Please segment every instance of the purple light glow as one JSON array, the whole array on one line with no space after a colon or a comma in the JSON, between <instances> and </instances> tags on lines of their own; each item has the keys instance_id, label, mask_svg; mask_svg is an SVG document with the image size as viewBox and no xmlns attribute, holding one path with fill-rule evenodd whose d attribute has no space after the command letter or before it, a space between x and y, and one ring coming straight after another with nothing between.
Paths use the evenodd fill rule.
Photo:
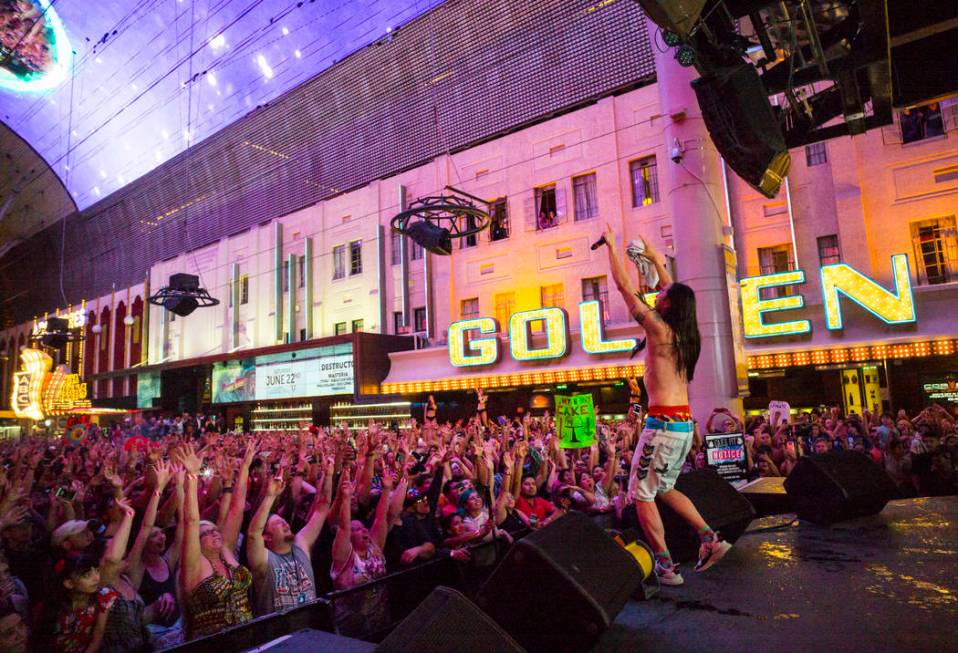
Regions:
<instances>
[{"instance_id":1,"label":"purple light glow","mask_svg":"<svg viewBox=\"0 0 958 653\"><path fill-rule=\"evenodd\" d=\"M60 0L55 7L76 53L73 80L69 75L53 89L36 93L0 89L0 118L32 145L64 181L82 210L253 110L317 74L358 49L396 32L396 27L441 4L441 0L402 2L395 0L369 0L363 3L313 2L265 2L254 0L136 3L115 0L93 3L80 0Z\"/></svg>"}]
</instances>

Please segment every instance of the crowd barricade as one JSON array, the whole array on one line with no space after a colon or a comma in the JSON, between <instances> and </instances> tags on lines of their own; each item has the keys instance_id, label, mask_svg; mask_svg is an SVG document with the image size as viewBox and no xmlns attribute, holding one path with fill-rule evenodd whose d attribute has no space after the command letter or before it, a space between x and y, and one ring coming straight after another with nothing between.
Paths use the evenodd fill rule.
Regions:
<instances>
[{"instance_id":1,"label":"crowd barricade","mask_svg":"<svg viewBox=\"0 0 958 653\"><path fill-rule=\"evenodd\" d=\"M212 651L228 652L245 650L259 646L287 634L306 628L330 632L334 632L334 622L332 604L325 598L317 598L316 600L279 612L254 619L244 624L232 627L219 633L189 641L173 649L179 653L208 653Z\"/></svg>"}]
</instances>

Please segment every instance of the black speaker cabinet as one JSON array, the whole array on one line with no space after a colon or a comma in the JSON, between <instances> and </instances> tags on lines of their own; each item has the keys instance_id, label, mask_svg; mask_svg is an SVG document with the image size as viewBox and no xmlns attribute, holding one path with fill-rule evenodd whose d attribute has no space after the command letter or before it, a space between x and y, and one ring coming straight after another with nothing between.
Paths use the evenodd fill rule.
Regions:
<instances>
[{"instance_id":1,"label":"black speaker cabinet","mask_svg":"<svg viewBox=\"0 0 958 653\"><path fill-rule=\"evenodd\" d=\"M709 468L679 475L675 487L689 498L696 507L708 525L730 543L735 542L755 517L755 511L750 502L725 480L714 469ZM698 533L681 517L658 499L657 503L665 528L667 545L672 558L677 562L688 562L697 560L700 541Z\"/></svg>"},{"instance_id":2,"label":"black speaker cabinet","mask_svg":"<svg viewBox=\"0 0 958 653\"><path fill-rule=\"evenodd\" d=\"M592 648L639 585L644 574L636 560L584 514L571 513L515 543L506 557L481 589L477 599L478 605L529 651L587 651Z\"/></svg>"},{"instance_id":3,"label":"black speaker cabinet","mask_svg":"<svg viewBox=\"0 0 958 653\"><path fill-rule=\"evenodd\" d=\"M896 493L894 484L886 472L863 454L852 451L835 451L824 454L801 457L785 482L785 487L794 510L801 519L824 525L840 521L879 513Z\"/></svg>"},{"instance_id":4,"label":"black speaker cabinet","mask_svg":"<svg viewBox=\"0 0 958 653\"><path fill-rule=\"evenodd\" d=\"M461 653L520 653L524 650L488 616L460 593L447 587L439 586L411 613L397 627L374 651L378 653L444 653L450 651Z\"/></svg>"}]
</instances>

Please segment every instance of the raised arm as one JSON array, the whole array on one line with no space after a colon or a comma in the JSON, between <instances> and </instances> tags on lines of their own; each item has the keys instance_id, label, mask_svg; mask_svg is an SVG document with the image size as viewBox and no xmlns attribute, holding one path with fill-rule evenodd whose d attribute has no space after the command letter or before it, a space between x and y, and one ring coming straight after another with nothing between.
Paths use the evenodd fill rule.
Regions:
<instances>
[{"instance_id":1,"label":"raised arm","mask_svg":"<svg viewBox=\"0 0 958 653\"><path fill-rule=\"evenodd\" d=\"M265 574L268 564L268 553L264 540L263 533L273 505L276 499L285 489L285 484L282 475L269 479L265 488L265 495L258 507L251 521L247 531L246 551L251 570L255 574Z\"/></svg>"},{"instance_id":2,"label":"raised arm","mask_svg":"<svg viewBox=\"0 0 958 653\"><path fill-rule=\"evenodd\" d=\"M184 528L185 480L185 471L180 464L176 464L173 471L175 478L174 496L176 521L174 540L173 544L168 549L166 554L168 563L172 571L177 569L181 554L185 527Z\"/></svg>"},{"instance_id":3,"label":"raised arm","mask_svg":"<svg viewBox=\"0 0 958 653\"><path fill-rule=\"evenodd\" d=\"M344 469L341 475L340 485L337 498L339 502L338 529L332 547L332 558L335 567L339 568L347 562L352 553L351 536L351 502L353 490L349 477L348 471Z\"/></svg>"},{"instance_id":4,"label":"raised arm","mask_svg":"<svg viewBox=\"0 0 958 653\"><path fill-rule=\"evenodd\" d=\"M377 503L374 520L370 532L370 537L381 550L384 548L387 535L390 527L389 512L390 497L395 483L395 478L388 470L384 470L382 478L382 490L379 501Z\"/></svg>"},{"instance_id":5,"label":"raised arm","mask_svg":"<svg viewBox=\"0 0 958 653\"><path fill-rule=\"evenodd\" d=\"M191 444L186 444L176 452L178 462L185 468L183 526L183 535L180 559L180 578L183 591L187 593L191 592L196 585L203 580L202 556L199 532L199 526L200 516L198 502L198 474L202 465Z\"/></svg>"},{"instance_id":6,"label":"raised arm","mask_svg":"<svg viewBox=\"0 0 958 653\"><path fill-rule=\"evenodd\" d=\"M311 557L311 550L321 531L329 514L330 506L329 496L327 492L325 478L315 494L308 521L295 536L295 544Z\"/></svg>"},{"instance_id":7,"label":"raised arm","mask_svg":"<svg viewBox=\"0 0 958 653\"><path fill-rule=\"evenodd\" d=\"M645 246L644 256L652 262L655 269L658 274L660 281L660 286L664 286L673 282L673 278L667 268L665 256L653 248L652 242L644 237L642 239Z\"/></svg>"},{"instance_id":8,"label":"raised arm","mask_svg":"<svg viewBox=\"0 0 958 653\"><path fill-rule=\"evenodd\" d=\"M143 520L133 546L127 558L127 569L130 580L134 588L139 588L143 578L144 568L142 564L142 553L155 523L160 500L164 490L170 479L171 472L169 463L161 461L156 464L151 493L145 510Z\"/></svg>"},{"instance_id":9,"label":"raised arm","mask_svg":"<svg viewBox=\"0 0 958 653\"><path fill-rule=\"evenodd\" d=\"M626 271L619 250L615 233L608 224L607 229L603 236L607 246L608 259L615 284L627 306L631 315L649 335L655 334L664 334L667 328L661 318L647 320L650 314L657 315L638 295L630 277Z\"/></svg>"},{"instance_id":10,"label":"raised arm","mask_svg":"<svg viewBox=\"0 0 958 653\"><path fill-rule=\"evenodd\" d=\"M242 524L246 503L248 489L249 469L256 452L256 445L251 439L247 444L244 457L239 470L238 477L233 487L232 499L222 531L223 545L231 553L235 551Z\"/></svg>"},{"instance_id":11,"label":"raised arm","mask_svg":"<svg viewBox=\"0 0 958 653\"><path fill-rule=\"evenodd\" d=\"M128 543L131 530L133 517L135 512L131 505L125 500L115 499L115 504L121 508L123 515L119 526L114 535L107 544L101 559L101 585L108 586L114 584L122 570L123 557Z\"/></svg>"}]
</instances>

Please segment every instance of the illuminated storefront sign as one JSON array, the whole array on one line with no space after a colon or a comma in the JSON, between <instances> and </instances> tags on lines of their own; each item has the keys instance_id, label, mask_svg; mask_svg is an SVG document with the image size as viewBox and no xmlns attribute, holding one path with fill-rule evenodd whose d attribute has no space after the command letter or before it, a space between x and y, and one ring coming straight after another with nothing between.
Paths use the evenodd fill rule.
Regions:
<instances>
[{"instance_id":1,"label":"illuminated storefront sign","mask_svg":"<svg viewBox=\"0 0 958 653\"><path fill-rule=\"evenodd\" d=\"M922 383L922 390L925 396L926 402L937 402L951 404L958 404L958 378L951 376L947 378L940 378L928 381Z\"/></svg>"},{"instance_id":2,"label":"illuminated storefront sign","mask_svg":"<svg viewBox=\"0 0 958 653\"><path fill-rule=\"evenodd\" d=\"M843 328L840 294L854 301L887 324L899 324L916 322L916 315L907 258L903 253L891 256L894 285L894 291L887 290L847 264L843 263L823 266L820 271L826 327L830 330L837 330ZM804 307L804 298L800 293L769 299L762 299L759 292L764 288L784 287L804 283L806 274L801 269L742 279L740 283L744 331L747 338L756 338L799 335L812 331L809 320L797 320L768 324L764 320L762 315Z\"/></svg>"},{"instance_id":3,"label":"illuminated storefront sign","mask_svg":"<svg viewBox=\"0 0 958 653\"><path fill-rule=\"evenodd\" d=\"M590 354L630 353L636 344L636 339L630 338L615 340L605 340L602 327L600 302L595 300L581 302L579 306L580 313L581 335L583 349Z\"/></svg>"},{"instance_id":4,"label":"illuminated storefront sign","mask_svg":"<svg viewBox=\"0 0 958 653\"><path fill-rule=\"evenodd\" d=\"M497 336L465 338L466 333L470 331L477 331L482 334L495 334L498 330L498 325L493 318L484 317L454 322L448 326L449 357L451 364L456 367L467 367L491 364L497 362L499 355L499 345Z\"/></svg>"},{"instance_id":5,"label":"illuminated storefront sign","mask_svg":"<svg viewBox=\"0 0 958 653\"><path fill-rule=\"evenodd\" d=\"M539 361L560 358L567 354L569 345L567 316L564 310L556 307L548 307L511 314L509 324L510 355L517 361ZM448 347L450 363L456 367L470 367L494 364L499 360L498 324L493 318L482 317L451 323L448 332ZM627 353L631 351L637 342L634 338L606 340L604 336L599 301L590 300L579 304L582 343L584 351L594 355ZM531 336L532 326L537 323L542 324L545 337L545 346L534 347ZM482 335L469 337L471 331Z\"/></svg>"},{"instance_id":6,"label":"illuminated storefront sign","mask_svg":"<svg viewBox=\"0 0 958 653\"><path fill-rule=\"evenodd\" d=\"M39 421L50 415L58 415L67 413L77 408L88 408L91 404L87 397L87 384L81 383L79 375L69 373L69 368L65 365L58 365L51 374L52 358L41 350L28 348L21 351L22 369L14 374L12 405L14 413L19 417Z\"/></svg>"},{"instance_id":7,"label":"illuminated storefront sign","mask_svg":"<svg viewBox=\"0 0 958 653\"><path fill-rule=\"evenodd\" d=\"M564 356L567 352L568 347L567 324L565 311L554 306L526 311L522 311L512 314L510 318L510 349L513 359L520 361L531 361L551 359ZM538 322L543 323L546 337L546 347L536 349L531 346L531 326Z\"/></svg>"},{"instance_id":8,"label":"illuminated storefront sign","mask_svg":"<svg viewBox=\"0 0 958 653\"><path fill-rule=\"evenodd\" d=\"M41 393L45 377L52 365L52 358L41 350L26 348L21 353L22 369L14 374L13 392L11 405L15 414L19 417L38 421L44 419L41 402Z\"/></svg>"},{"instance_id":9,"label":"illuminated storefront sign","mask_svg":"<svg viewBox=\"0 0 958 653\"><path fill-rule=\"evenodd\" d=\"M820 270L826 327L831 330L843 328L841 295L855 302L887 324L915 323L916 314L906 254L895 254L891 259L894 282L894 290L884 288L847 264L842 263L824 266ZM807 278L803 270L795 270L741 279L739 283L744 334L747 339L799 335L811 332L811 321L804 319L769 323L764 320L769 314L804 308L805 298L799 293L769 298L762 298L762 290L803 284ZM562 308L549 307L514 313L510 318L508 335L511 355L516 361L539 361L560 358L568 352L567 318ZM451 323L448 334L449 361L454 367L473 367L495 364L499 359L498 323L492 318L481 317ZM582 350L591 355L630 353L637 341L633 338L606 340L603 331L600 302L592 300L579 303ZM544 324L545 345L533 349L530 328L533 323ZM647 293L643 298L649 305L654 305L656 293Z\"/></svg>"},{"instance_id":10,"label":"illuminated storefront sign","mask_svg":"<svg viewBox=\"0 0 958 653\"><path fill-rule=\"evenodd\" d=\"M315 359L259 365L255 368L255 400L290 399L288 398L352 394L354 387L353 355L351 353Z\"/></svg>"},{"instance_id":11,"label":"illuminated storefront sign","mask_svg":"<svg viewBox=\"0 0 958 653\"><path fill-rule=\"evenodd\" d=\"M86 324L87 316L83 308L63 315L55 315L52 317L60 317L67 320L67 329L83 328ZM48 324L47 319L42 319L34 322L33 333L36 336L41 335L47 331Z\"/></svg>"}]
</instances>

